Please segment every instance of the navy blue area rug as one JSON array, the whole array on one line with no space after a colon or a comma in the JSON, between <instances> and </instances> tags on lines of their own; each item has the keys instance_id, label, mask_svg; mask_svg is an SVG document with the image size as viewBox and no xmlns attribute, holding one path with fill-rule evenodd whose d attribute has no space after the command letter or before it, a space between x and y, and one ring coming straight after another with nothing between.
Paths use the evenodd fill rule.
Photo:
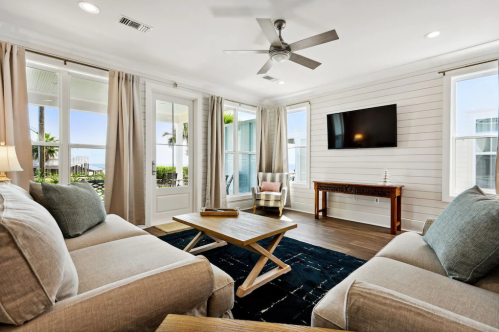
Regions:
<instances>
[{"instance_id":1,"label":"navy blue area rug","mask_svg":"<svg viewBox=\"0 0 499 332\"><path fill-rule=\"evenodd\" d=\"M345 254L326 249L286 237L284 237L273 254L292 267L292 271L275 279L242 298L235 296L235 303L232 312L236 319L310 326L312 309L328 291L344 279L352 272L363 265L366 261ZM235 281L235 291L244 281L260 257L259 255L230 244L223 247L216 248L202 253L210 262L229 274ZM160 239L180 249L184 248L198 232L197 230L188 230L182 232L161 236ZM277 266L269 261L262 272L264 273ZM214 241L206 237L196 245L200 246ZM257 242L266 248L271 240L267 239Z\"/></svg>"}]
</instances>

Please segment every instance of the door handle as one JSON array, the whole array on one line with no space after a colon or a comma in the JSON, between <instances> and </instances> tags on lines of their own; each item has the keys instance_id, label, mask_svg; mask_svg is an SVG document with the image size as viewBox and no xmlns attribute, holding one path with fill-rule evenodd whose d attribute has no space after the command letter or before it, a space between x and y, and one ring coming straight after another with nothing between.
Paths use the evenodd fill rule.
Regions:
<instances>
[{"instance_id":1,"label":"door handle","mask_svg":"<svg viewBox=\"0 0 499 332\"><path fill-rule=\"evenodd\" d=\"M157 171L156 170L156 166L155 161L152 161L152 174L153 176L156 175Z\"/></svg>"}]
</instances>

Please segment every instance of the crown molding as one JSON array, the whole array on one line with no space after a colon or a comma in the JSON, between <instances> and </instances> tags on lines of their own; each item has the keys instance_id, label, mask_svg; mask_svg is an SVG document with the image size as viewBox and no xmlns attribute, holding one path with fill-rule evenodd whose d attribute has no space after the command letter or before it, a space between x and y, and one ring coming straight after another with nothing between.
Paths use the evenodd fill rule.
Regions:
<instances>
[{"instance_id":1,"label":"crown molding","mask_svg":"<svg viewBox=\"0 0 499 332\"><path fill-rule=\"evenodd\" d=\"M404 77L411 74L423 72L430 72L434 71L436 75L440 75L438 71L452 67L459 66L492 58L499 57L499 40L495 40L489 42L446 53L444 54L376 72L371 73L353 78L342 82L316 87L292 94L276 98L267 98L262 100L262 105L269 106L284 105L307 101L315 98L344 90L380 83L384 80L391 80Z\"/></svg>"},{"instance_id":2,"label":"crown molding","mask_svg":"<svg viewBox=\"0 0 499 332\"><path fill-rule=\"evenodd\" d=\"M163 68L159 66L139 61L126 59L122 57L81 46L76 42L65 40L13 25L9 23L0 21L0 40L8 42L45 53L51 54L57 56L87 63L97 66L126 72L131 74L138 75L147 80L154 80L162 83L169 84L177 83L180 87L194 90L211 95L219 95L245 103L261 105L262 100L250 94L220 86L215 85L209 82L195 79L181 75L172 75L173 70Z\"/></svg>"}]
</instances>

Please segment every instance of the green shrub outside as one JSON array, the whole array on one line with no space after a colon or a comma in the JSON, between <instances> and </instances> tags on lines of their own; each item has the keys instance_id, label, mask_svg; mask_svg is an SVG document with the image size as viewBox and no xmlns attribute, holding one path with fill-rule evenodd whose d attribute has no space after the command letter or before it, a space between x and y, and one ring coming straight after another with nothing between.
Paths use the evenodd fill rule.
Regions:
<instances>
[{"instance_id":1,"label":"green shrub outside","mask_svg":"<svg viewBox=\"0 0 499 332\"><path fill-rule=\"evenodd\" d=\"M159 179L163 179L165 175L165 174L170 173L176 172L176 167L164 166L157 166L156 169L156 178ZM186 167L183 167L183 179L188 178L188 166L184 166Z\"/></svg>"}]
</instances>

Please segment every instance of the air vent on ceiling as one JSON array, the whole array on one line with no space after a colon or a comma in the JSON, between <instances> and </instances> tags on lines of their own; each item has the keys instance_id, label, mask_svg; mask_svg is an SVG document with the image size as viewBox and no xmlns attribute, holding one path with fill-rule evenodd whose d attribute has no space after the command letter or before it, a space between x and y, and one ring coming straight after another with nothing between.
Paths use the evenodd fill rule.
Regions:
<instances>
[{"instance_id":1,"label":"air vent on ceiling","mask_svg":"<svg viewBox=\"0 0 499 332\"><path fill-rule=\"evenodd\" d=\"M117 22L135 29L141 32L146 33L153 29L153 28L137 21L122 15Z\"/></svg>"},{"instance_id":2,"label":"air vent on ceiling","mask_svg":"<svg viewBox=\"0 0 499 332\"><path fill-rule=\"evenodd\" d=\"M262 78L268 80L272 82L277 82L280 80L271 76L265 75L266 76L262 76Z\"/></svg>"}]
</instances>

